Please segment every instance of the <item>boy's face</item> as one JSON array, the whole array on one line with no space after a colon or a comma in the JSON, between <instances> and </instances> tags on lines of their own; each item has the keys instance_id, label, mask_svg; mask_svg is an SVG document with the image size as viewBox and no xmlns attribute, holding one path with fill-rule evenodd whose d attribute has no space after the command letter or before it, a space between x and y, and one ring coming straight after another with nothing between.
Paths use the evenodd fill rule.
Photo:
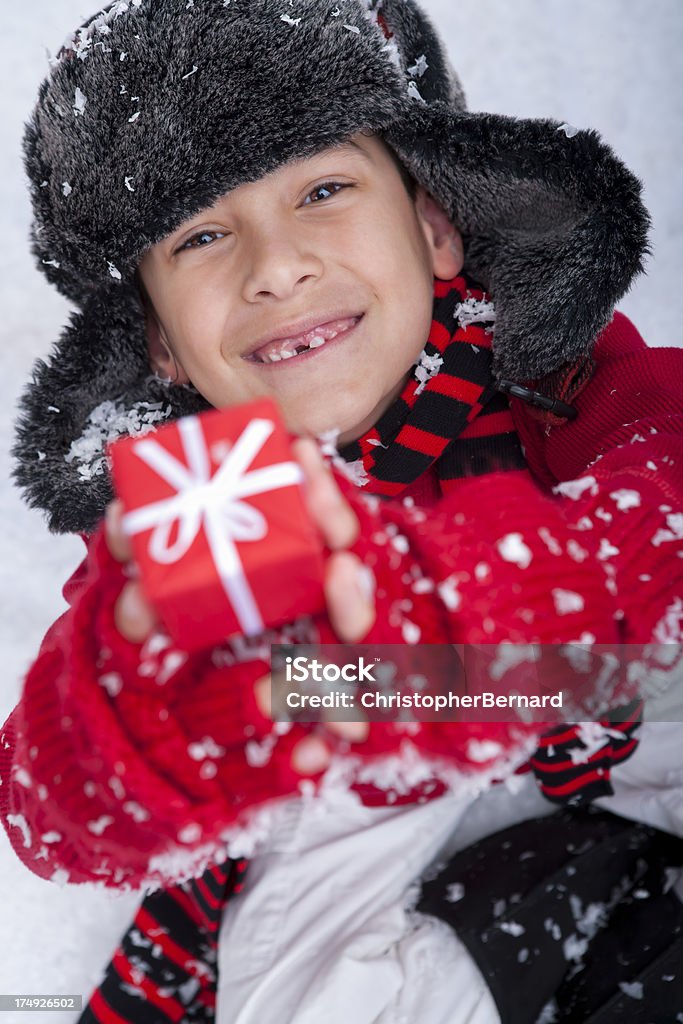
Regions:
<instances>
[{"instance_id":1,"label":"boy's face","mask_svg":"<svg viewBox=\"0 0 683 1024\"><path fill-rule=\"evenodd\" d=\"M278 402L289 430L307 437L338 429L340 445L353 441L372 425L401 392L407 376L425 344L431 324L434 276L447 280L461 271L463 260L461 237L436 202L419 186L414 200L409 194L389 149L380 138L358 134L347 144L331 147L310 158L290 162L255 182L235 188L146 252L139 266L140 277L152 305L146 318L152 368L181 382L190 381L216 409L267 395ZM312 348L287 356L312 342Z\"/></svg>"}]
</instances>

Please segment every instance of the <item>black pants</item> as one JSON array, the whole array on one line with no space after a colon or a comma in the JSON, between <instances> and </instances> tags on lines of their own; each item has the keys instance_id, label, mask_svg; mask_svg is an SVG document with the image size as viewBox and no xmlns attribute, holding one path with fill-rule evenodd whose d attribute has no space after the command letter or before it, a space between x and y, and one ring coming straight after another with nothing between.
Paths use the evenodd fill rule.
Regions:
<instances>
[{"instance_id":1,"label":"black pants","mask_svg":"<svg viewBox=\"0 0 683 1024\"><path fill-rule=\"evenodd\" d=\"M659 830L590 807L562 809L552 815L523 822L486 838L456 854L434 878L424 882L417 910L439 917L451 925L477 963L490 988L503 1024L676 1024L683 1021L683 905L671 888L683 860L683 841Z\"/></svg>"}]
</instances>

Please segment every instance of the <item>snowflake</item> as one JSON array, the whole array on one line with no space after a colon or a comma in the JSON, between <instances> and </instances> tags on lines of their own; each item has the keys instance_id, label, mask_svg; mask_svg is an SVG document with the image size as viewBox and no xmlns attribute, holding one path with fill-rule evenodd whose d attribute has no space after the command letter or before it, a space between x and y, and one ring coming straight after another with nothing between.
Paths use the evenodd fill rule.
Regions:
<instances>
[{"instance_id":1,"label":"snowflake","mask_svg":"<svg viewBox=\"0 0 683 1024\"><path fill-rule=\"evenodd\" d=\"M74 112L74 116L82 116L87 102L87 100L81 89L77 87L75 91L75 96L73 108Z\"/></svg>"},{"instance_id":2,"label":"snowflake","mask_svg":"<svg viewBox=\"0 0 683 1024\"><path fill-rule=\"evenodd\" d=\"M64 457L67 463L76 462L80 478L85 481L104 473L106 461L105 444L122 436L136 436L145 434L156 429L155 424L167 418L171 412L171 406L164 408L162 403L137 402L130 408L126 409L122 402L107 400L92 410L81 436L72 442L69 451Z\"/></svg>"},{"instance_id":3,"label":"snowflake","mask_svg":"<svg viewBox=\"0 0 683 1024\"><path fill-rule=\"evenodd\" d=\"M560 130L564 131L567 138L573 138L579 131L579 129L565 122L559 126L557 130L560 131Z\"/></svg>"},{"instance_id":4,"label":"snowflake","mask_svg":"<svg viewBox=\"0 0 683 1024\"><path fill-rule=\"evenodd\" d=\"M21 830L23 838L23 844L25 848L29 848L31 845L31 834L30 829L24 815L20 814L6 814L6 820L9 826L17 827Z\"/></svg>"},{"instance_id":5,"label":"snowflake","mask_svg":"<svg viewBox=\"0 0 683 1024\"><path fill-rule=\"evenodd\" d=\"M413 65L407 69L409 74L414 77L421 77L429 67L428 63L424 54L419 57Z\"/></svg>"},{"instance_id":6,"label":"snowflake","mask_svg":"<svg viewBox=\"0 0 683 1024\"><path fill-rule=\"evenodd\" d=\"M465 888L463 884L459 882L455 882L448 885L446 891L446 895L445 897L447 901L453 903L458 902L464 898L465 892Z\"/></svg>"},{"instance_id":7,"label":"snowflake","mask_svg":"<svg viewBox=\"0 0 683 1024\"><path fill-rule=\"evenodd\" d=\"M457 587L457 582L453 576L449 576L437 585L437 591L445 606L451 611L457 611L461 604L462 599Z\"/></svg>"},{"instance_id":8,"label":"snowflake","mask_svg":"<svg viewBox=\"0 0 683 1024\"><path fill-rule=\"evenodd\" d=\"M515 937L518 937L525 933L525 928L517 922L511 921L510 922L504 921L499 924L500 930Z\"/></svg>"},{"instance_id":9,"label":"snowflake","mask_svg":"<svg viewBox=\"0 0 683 1024\"><path fill-rule=\"evenodd\" d=\"M369 482L369 477L363 463L362 459L349 462L340 457L333 459L333 462L344 476L358 487L365 487Z\"/></svg>"},{"instance_id":10,"label":"snowflake","mask_svg":"<svg viewBox=\"0 0 683 1024\"><path fill-rule=\"evenodd\" d=\"M120 674L113 672L99 677L98 682L107 692L112 697L116 697L120 692L123 686L123 681Z\"/></svg>"},{"instance_id":11,"label":"snowflake","mask_svg":"<svg viewBox=\"0 0 683 1024\"><path fill-rule=\"evenodd\" d=\"M610 493L610 497L616 502L619 511L626 511L632 508L639 507L641 503L641 497L638 491L623 488Z\"/></svg>"},{"instance_id":12,"label":"snowflake","mask_svg":"<svg viewBox=\"0 0 683 1024\"><path fill-rule=\"evenodd\" d=\"M496 316L494 304L486 300L479 300L473 297L469 297L463 303L459 303L455 308L454 312L454 316L458 321L460 328L465 328L476 323L495 323Z\"/></svg>"},{"instance_id":13,"label":"snowflake","mask_svg":"<svg viewBox=\"0 0 683 1024\"><path fill-rule=\"evenodd\" d=\"M625 995L633 999L642 1000L644 996L643 985L641 982L620 982L619 987Z\"/></svg>"},{"instance_id":14,"label":"snowflake","mask_svg":"<svg viewBox=\"0 0 683 1024\"><path fill-rule=\"evenodd\" d=\"M109 815L102 815L97 819L87 823L87 827L89 831L96 835L101 835L106 828L114 822L114 818Z\"/></svg>"},{"instance_id":15,"label":"snowflake","mask_svg":"<svg viewBox=\"0 0 683 1024\"><path fill-rule=\"evenodd\" d=\"M270 761L273 749L277 742L277 736L273 734L265 736L260 743L256 741L249 741L245 746L245 756L248 764L253 767L262 767Z\"/></svg>"},{"instance_id":16,"label":"snowflake","mask_svg":"<svg viewBox=\"0 0 683 1024\"><path fill-rule=\"evenodd\" d=\"M524 543L522 534L518 533L510 533L497 542L497 547L501 557L505 561L516 564L523 569L527 568L532 560L532 553L528 546Z\"/></svg>"},{"instance_id":17,"label":"snowflake","mask_svg":"<svg viewBox=\"0 0 683 1024\"><path fill-rule=\"evenodd\" d=\"M178 839L180 842L189 844L197 841L200 837L202 833L201 827L196 823L192 823L183 827L178 833Z\"/></svg>"},{"instance_id":18,"label":"snowflake","mask_svg":"<svg viewBox=\"0 0 683 1024\"><path fill-rule=\"evenodd\" d=\"M555 588L551 591L557 614L562 615L583 610L585 605L584 598L579 594L575 592L561 588Z\"/></svg>"},{"instance_id":19,"label":"snowflake","mask_svg":"<svg viewBox=\"0 0 683 1024\"><path fill-rule=\"evenodd\" d=\"M479 763L484 763L491 760L496 757L500 756L503 752L502 746L497 742L490 740L479 740L472 738L467 742L467 755L470 760Z\"/></svg>"},{"instance_id":20,"label":"snowflake","mask_svg":"<svg viewBox=\"0 0 683 1024\"><path fill-rule=\"evenodd\" d=\"M562 495L572 500L577 500L583 495L584 491L589 490L591 495L597 494L598 490L596 479L592 476L588 476L571 481L564 481L553 488L553 493Z\"/></svg>"},{"instance_id":21,"label":"snowflake","mask_svg":"<svg viewBox=\"0 0 683 1024\"><path fill-rule=\"evenodd\" d=\"M423 349L416 364L416 368L414 372L415 379L419 382L418 386L415 390L415 395L421 394L430 379L438 375L444 361L442 355L436 354L430 355Z\"/></svg>"},{"instance_id":22,"label":"snowflake","mask_svg":"<svg viewBox=\"0 0 683 1024\"><path fill-rule=\"evenodd\" d=\"M201 741L188 744L188 754L194 760L201 760L207 757L219 757L225 755L226 749L217 744L211 737L205 736Z\"/></svg>"},{"instance_id":23,"label":"snowflake","mask_svg":"<svg viewBox=\"0 0 683 1024\"><path fill-rule=\"evenodd\" d=\"M421 632L420 627L406 619L402 622L402 634L405 644L416 644L420 642Z\"/></svg>"}]
</instances>

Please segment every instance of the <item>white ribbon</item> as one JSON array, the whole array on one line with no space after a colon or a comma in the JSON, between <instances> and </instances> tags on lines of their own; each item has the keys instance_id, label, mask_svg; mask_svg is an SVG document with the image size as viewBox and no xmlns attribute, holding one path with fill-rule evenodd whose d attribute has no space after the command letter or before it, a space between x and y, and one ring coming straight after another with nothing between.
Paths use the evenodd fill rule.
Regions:
<instances>
[{"instance_id":1,"label":"white ribbon","mask_svg":"<svg viewBox=\"0 0 683 1024\"><path fill-rule=\"evenodd\" d=\"M248 467L274 430L274 422L264 419L252 419L213 476L204 436L197 416L186 416L177 423L187 464L180 462L156 440L147 437L133 445L136 454L178 492L174 496L127 513L121 521L124 532L130 535L154 528L147 547L150 558L159 563L172 564L183 557L203 527L222 586L246 636L264 631L264 624L235 546L235 541L258 541L268 533L267 521L259 510L241 499L260 493L296 484L303 480L303 472L296 461L283 462L247 472ZM172 526L178 520L178 536L173 546L169 542Z\"/></svg>"}]
</instances>

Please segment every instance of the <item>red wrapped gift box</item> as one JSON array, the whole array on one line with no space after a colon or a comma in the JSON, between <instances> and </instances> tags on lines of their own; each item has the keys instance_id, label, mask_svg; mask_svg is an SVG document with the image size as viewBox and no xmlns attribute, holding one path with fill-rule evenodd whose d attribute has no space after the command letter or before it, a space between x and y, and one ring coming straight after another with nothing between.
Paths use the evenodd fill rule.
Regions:
<instances>
[{"instance_id":1,"label":"red wrapped gift box","mask_svg":"<svg viewBox=\"0 0 683 1024\"><path fill-rule=\"evenodd\" d=\"M108 446L115 490L124 503L123 529L131 538L144 590L175 642L187 651L210 647L236 634L252 635L324 609L322 541L308 513L302 491L303 472L291 453L290 440L275 401L262 399L244 405L182 418L150 434L118 440Z\"/></svg>"}]
</instances>

